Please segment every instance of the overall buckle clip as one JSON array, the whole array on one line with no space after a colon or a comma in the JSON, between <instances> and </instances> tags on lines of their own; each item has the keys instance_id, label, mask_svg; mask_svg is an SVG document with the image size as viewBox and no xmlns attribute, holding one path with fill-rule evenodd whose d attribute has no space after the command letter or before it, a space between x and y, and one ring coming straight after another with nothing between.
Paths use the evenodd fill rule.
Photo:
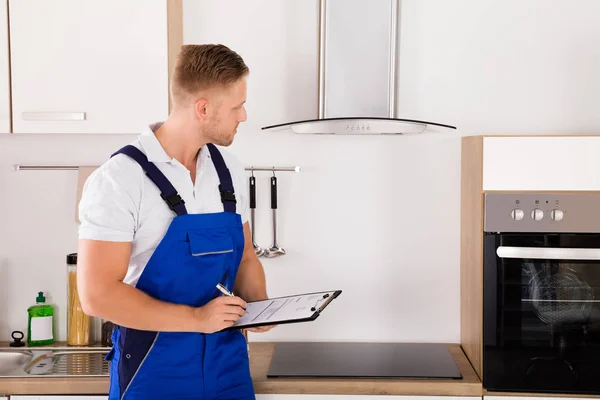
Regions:
<instances>
[{"instance_id":1,"label":"overall buckle clip","mask_svg":"<svg viewBox=\"0 0 600 400\"><path fill-rule=\"evenodd\" d=\"M224 191L220 184L219 187L221 198L222 203L229 202L237 203L234 191L229 191L225 190Z\"/></svg>"},{"instance_id":2,"label":"overall buckle clip","mask_svg":"<svg viewBox=\"0 0 600 400\"><path fill-rule=\"evenodd\" d=\"M168 205L171 210L175 212L175 207L180 204L185 204L185 202L177 192L174 193L167 196L166 196L162 193L161 192L161 196L165 201Z\"/></svg>"}]
</instances>

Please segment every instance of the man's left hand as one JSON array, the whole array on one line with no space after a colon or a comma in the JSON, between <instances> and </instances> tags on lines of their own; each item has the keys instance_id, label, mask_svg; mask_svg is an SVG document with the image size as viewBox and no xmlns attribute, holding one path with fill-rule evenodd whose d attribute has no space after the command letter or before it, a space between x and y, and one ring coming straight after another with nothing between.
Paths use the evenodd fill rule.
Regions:
<instances>
[{"instance_id":1,"label":"man's left hand","mask_svg":"<svg viewBox=\"0 0 600 400\"><path fill-rule=\"evenodd\" d=\"M268 326L262 326L258 327L248 328L246 330L251 332L260 333L266 332L276 327L278 325L272 325Z\"/></svg>"}]
</instances>

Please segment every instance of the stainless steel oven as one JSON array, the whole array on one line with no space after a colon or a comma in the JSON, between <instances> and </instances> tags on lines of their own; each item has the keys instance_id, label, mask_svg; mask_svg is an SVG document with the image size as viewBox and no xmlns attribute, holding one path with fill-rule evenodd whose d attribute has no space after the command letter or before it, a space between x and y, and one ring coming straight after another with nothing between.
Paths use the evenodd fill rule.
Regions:
<instances>
[{"instance_id":1,"label":"stainless steel oven","mask_svg":"<svg viewBox=\"0 0 600 400\"><path fill-rule=\"evenodd\" d=\"M489 391L600 394L600 193L513 193L490 192L485 194L484 221L484 260L483 365L483 387Z\"/></svg>"}]
</instances>

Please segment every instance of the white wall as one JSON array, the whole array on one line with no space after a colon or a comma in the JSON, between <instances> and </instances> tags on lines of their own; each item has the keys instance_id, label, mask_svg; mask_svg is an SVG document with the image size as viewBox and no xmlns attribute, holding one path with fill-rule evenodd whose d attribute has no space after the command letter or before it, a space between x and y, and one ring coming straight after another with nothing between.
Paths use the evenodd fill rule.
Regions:
<instances>
[{"instance_id":1,"label":"white wall","mask_svg":"<svg viewBox=\"0 0 600 400\"><path fill-rule=\"evenodd\" d=\"M247 105L249 120L239 132L232 149L246 165L300 165L304 172L280 174L280 243L289 253L280 259L263 260L272 296L339 287L345 291L315 323L280 327L266 334L252 335L251 340L288 340L459 341L459 267L460 135L487 133L600 133L600 118L595 99L599 86L600 51L592 42L600 33L593 19L600 9L596 0L580 0L575 8L564 0L549 7L545 1L419 0L402 0L398 107L399 117L422 119L456 125L461 129L455 134L396 137L319 137L260 131L264 125L317 116L318 0L220 0L188 0L184 2L184 40L188 43L224 42L241 54L252 69ZM12 163L98 163L131 138L50 136L0 137L0 318L0 341L14 328L26 328L26 309L39 289L51 292L53 300L63 307L66 296L64 255L76 249L76 226L73 220L76 172L11 172ZM258 175L258 243L265 247L271 242L267 173Z\"/></svg>"},{"instance_id":2,"label":"white wall","mask_svg":"<svg viewBox=\"0 0 600 400\"><path fill-rule=\"evenodd\" d=\"M17 329L27 332L27 307L34 304L38 290L46 292L48 301L56 305L58 337L66 341L66 305L67 297L66 254L77 251L77 225L75 221L75 212L77 177L77 171L12 171L13 164L34 165L98 165L108 158L112 151L133 140L135 136L55 135L0 135L0 341L8 340L11 331Z\"/></svg>"}]
</instances>

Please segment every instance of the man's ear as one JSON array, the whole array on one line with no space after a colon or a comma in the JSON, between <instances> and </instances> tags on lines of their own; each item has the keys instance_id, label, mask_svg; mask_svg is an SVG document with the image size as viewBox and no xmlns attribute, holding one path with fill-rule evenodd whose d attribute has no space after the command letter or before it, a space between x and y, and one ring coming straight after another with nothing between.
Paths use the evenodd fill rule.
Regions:
<instances>
[{"instance_id":1,"label":"man's ear","mask_svg":"<svg viewBox=\"0 0 600 400\"><path fill-rule=\"evenodd\" d=\"M205 121L208 115L208 100L205 98L200 98L195 104L195 109L197 117L202 121Z\"/></svg>"}]
</instances>

